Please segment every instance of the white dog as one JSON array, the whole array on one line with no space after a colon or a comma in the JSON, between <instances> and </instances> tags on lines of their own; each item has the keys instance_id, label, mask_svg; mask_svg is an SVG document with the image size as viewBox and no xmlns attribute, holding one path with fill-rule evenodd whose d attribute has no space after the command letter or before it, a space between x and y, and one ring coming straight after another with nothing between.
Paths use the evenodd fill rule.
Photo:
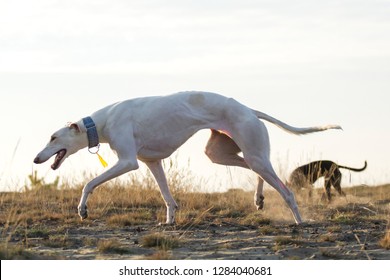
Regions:
<instances>
[{"instance_id":1,"label":"white dog","mask_svg":"<svg viewBox=\"0 0 390 280\"><path fill-rule=\"evenodd\" d=\"M259 209L263 208L263 184L264 180L277 190L290 208L297 224L302 222L293 193L279 179L270 163L270 146L268 133L264 124L260 119L268 121L293 134L303 134L331 129L342 129L338 125L303 128L295 128L261 112L249 108L232 99L217 94L204 92L182 92L176 94L132 99L108 106L79 121L59 130L52 135L49 143L37 156L34 161L38 164L46 161L56 154L52 169L57 169L67 157L85 147L98 147L99 143L108 143L112 149L117 153L118 161L115 165L85 185L78 208L78 213L82 219L87 218L87 200L90 193L98 186L107 181L139 167L137 159L143 161L151 171L158 184L167 208L166 224L174 224L177 205L169 190L162 166L161 160L168 157L196 132L202 129L211 129L211 137L208 142L205 151L206 155L215 163L231 166L237 166L250 169L259 175L258 185L255 194L255 204ZM241 151L244 157L238 156Z\"/></svg>"}]
</instances>

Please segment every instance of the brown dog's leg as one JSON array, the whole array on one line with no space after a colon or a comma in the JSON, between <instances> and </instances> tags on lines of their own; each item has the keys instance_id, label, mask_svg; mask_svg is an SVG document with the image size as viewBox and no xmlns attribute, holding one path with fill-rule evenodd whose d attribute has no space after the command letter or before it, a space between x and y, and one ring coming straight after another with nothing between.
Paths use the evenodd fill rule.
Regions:
<instances>
[{"instance_id":1,"label":"brown dog's leg","mask_svg":"<svg viewBox=\"0 0 390 280\"><path fill-rule=\"evenodd\" d=\"M329 177L325 177L324 179L325 179L324 185L326 197L329 203L330 201L331 203L331 181Z\"/></svg>"},{"instance_id":2,"label":"brown dog's leg","mask_svg":"<svg viewBox=\"0 0 390 280\"><path fill-rule=\"evenodd\" d=\"M331 183L333 186L341 196L345 196L345 193L342 191L341 186L341 181L342 175L340 171L336 170L333 175L331 179Z\"/></svg>"}]
</instances>

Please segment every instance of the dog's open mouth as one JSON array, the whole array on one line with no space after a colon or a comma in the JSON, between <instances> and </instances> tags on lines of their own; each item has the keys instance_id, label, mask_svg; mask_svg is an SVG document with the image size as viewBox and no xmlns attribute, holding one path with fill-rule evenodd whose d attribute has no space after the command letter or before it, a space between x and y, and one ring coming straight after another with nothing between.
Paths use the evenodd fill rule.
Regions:
<instances>
[{"instance_id":1,"label":"dog's open mouth","mask_svg":"<svg viewBox=\"0 0 390 280\"><path fill-rule=\"evenodd\" d=\"M62 161L65 156L67 151L66 149L61 149L63 150L58 151L56 154L55 160L53 164L51 166L52 169L55 170L59 167Z\"/></svg>"}]
</instances>

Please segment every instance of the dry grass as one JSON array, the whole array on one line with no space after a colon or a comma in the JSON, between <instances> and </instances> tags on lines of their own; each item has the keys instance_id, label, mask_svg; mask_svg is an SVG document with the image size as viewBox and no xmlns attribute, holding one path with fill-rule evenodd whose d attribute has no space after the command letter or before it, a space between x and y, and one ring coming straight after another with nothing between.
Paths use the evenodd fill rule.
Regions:
<instances>
[{"instance_id":1,"label":"dry grass","mask_svg":"<svg viewBox=\"0 0 390 280\"><path fill-rule=\"evenodd\" d=\"M0 245L0 259L3 260L23 260L36 259L40 258L36 255L30 252L26 251L24 247L22 246L17 246L5 244Z\"/></svg>"},{"instance_id":2,"label":"dry grass","mask_svg":"<svg viewBox=\"0 0 390 280\"><path fill-rule=\"evenodd\" d=\"M379 243L381 247L386 249L389 250L390 248L390 230L388 230L385 235L380 241Z\"/></svg>"},{"instance_id":3,"label":"dry grass","mask_svg":"<svg viewBox=\"0 0 390 280\"><path fill-rule=\"evenodd\" d=\"M124 227L129 226L145 224L146 221L152 221L154 217L153 218L153 213L147 209L141 209L138 211L132 212L130 211L126 213L116 214L111 215L107 220L107 224L110 226Z\"/></svg>"},{"instance_id":4,"label":"dry grass","mask_svg":"<svg viewBox=\"0 0 390 280\"><path fill-rule=\"evenodd\" d=\"M169 251L165 250L158 250L158 251L146 257L147 260L168 260L172 259L172 255Z\"/></svg>"},{"instance_id":5,"label":"dry grass","mask_svg":"<svg viewBox=\"0 0 390 280\"><path fill-rule=\"evenodd\" d=\"M114 239L115 240L100 240L97 245L97 249L99 253L104 254L121 254L119 255L126 254L130 254L131 252L129 249L124 247L119 241Z\"/></svg>"},{"instance_id":6,"label":"dry grass","mask_svg":"<svg viewBox=\"0 0 390 280\"><path fill-rule=\"evenodd\" d=\"M179 245L179 241L177 238L168 236L164 234L160 233L153 233L155 234L150 234L143 237L141 243L142 246L147 248L156 247L162 250L171 250L178 247Z\"/></svg>"}]
</instances>

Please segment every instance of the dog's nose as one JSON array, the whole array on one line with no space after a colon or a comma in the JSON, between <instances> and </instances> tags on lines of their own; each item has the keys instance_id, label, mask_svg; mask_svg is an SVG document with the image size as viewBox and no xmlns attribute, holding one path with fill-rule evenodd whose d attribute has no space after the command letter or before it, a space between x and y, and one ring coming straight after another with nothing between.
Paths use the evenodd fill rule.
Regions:
<instances>
[{"instance_id":1,"label":"dog's nose","mask_svg":"<svg viewBox=\"0 0 390 280\"><path fill-rule=\"evenodd\" d=\"M40 160L38 156L34 159L34 163L37 164L41 163L40 162Z\"/></svg>"}]
</instances>

